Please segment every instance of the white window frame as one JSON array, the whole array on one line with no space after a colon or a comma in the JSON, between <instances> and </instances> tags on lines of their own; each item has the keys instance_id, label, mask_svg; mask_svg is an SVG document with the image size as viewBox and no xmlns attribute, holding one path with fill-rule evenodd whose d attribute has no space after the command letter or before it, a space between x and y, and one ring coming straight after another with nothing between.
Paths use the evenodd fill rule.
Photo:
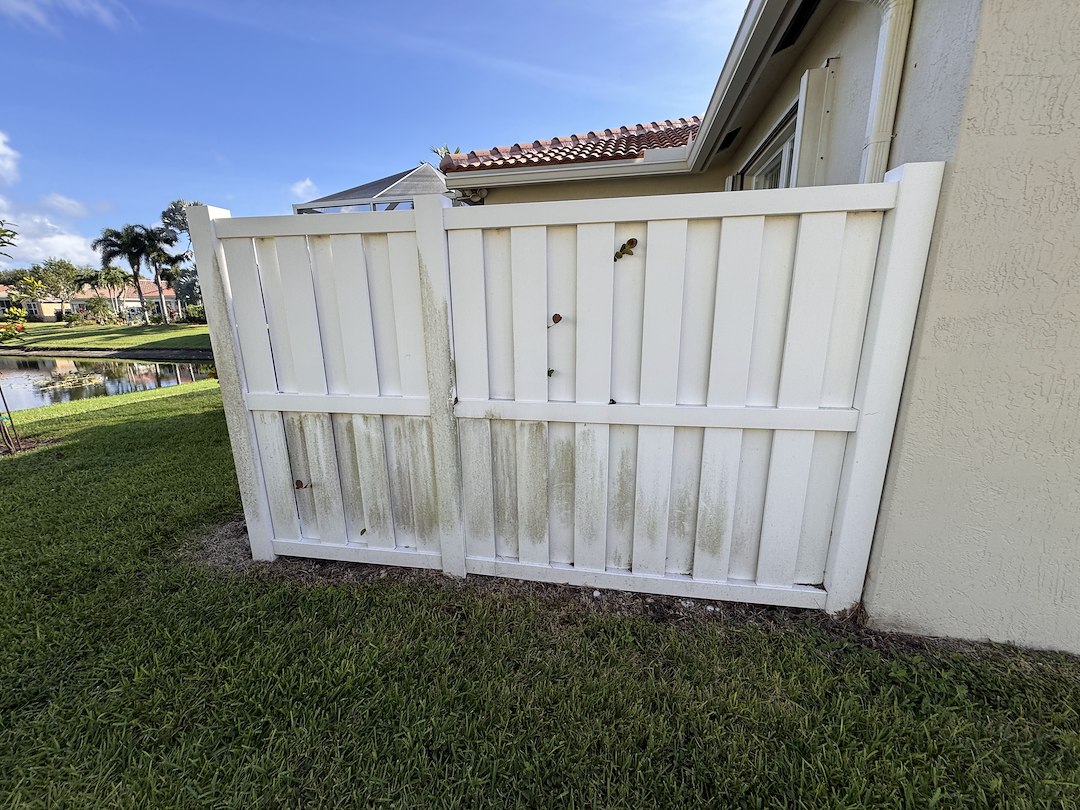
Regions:
<instances>
[{"instance_id":1,"label":"white window frame","mask_svg":"<svg viewBox=\"0 0 1080 810\"><path fill-rule=\"evenodd\" d=\"M746 190L767 188L767 177L779 170L779 184L772 188L791 188L794 184L796 173L796 167L794 158L798 101L784 115L770 133L754 151L748 161L736 176L736 188Z\"/></svg>"}]
</instances>

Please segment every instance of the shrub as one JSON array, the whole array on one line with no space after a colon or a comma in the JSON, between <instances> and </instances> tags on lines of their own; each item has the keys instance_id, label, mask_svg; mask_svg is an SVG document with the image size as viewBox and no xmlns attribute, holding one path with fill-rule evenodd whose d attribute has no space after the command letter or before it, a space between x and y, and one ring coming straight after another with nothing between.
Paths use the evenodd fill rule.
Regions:
<instances>
[{"instance_id":1,"label":"shrub","mask_svg":"<svg viewBox=\"0 0 1080 810\"><path fill-rule=\"evenodd\" d=\"M190 304L185 307L185 319L192 323L206 323L205 307L201 304Z\"/></svg>"},{"instance_id":2,"label":"shrub","mask_svg":"<svg viewBox=\"0 0 1080 810\"><path fill-rule=\"evenodd\" d=\"M89 299L86 306L85 319L100 325L105 325L115 323L119 320L119 316L114 312L109 300L100 296Z\"/></svg>"},{"instance_id":3,"label":"shrub","mask_svg":"<svg viewBox=\"0 0 1080 810\"><path fill-rule=\"evenodd\" d=\"M149 318L150 323L156 325L165 323L163 316L159 314L151 314Z\"/></svg>"},{"instance_id":4,"label":"shrub","mask_svg":"<svg viewBox=\"0 0 1080 810\"><path fill-rule=\"evenodd\" d=\"M0 320L0 343L9 340L22 336L25 329L25 324L27 320L27 312L24 308L16 306L9 306L4 313L3 320Z\"/></svg>"},{"instance_id":5,"label":"shrub","mask_svg":"<svg viewBox=\"0 0 1080 810\"><path fill-rule=\"evenodd\" d=\"M79 312L68 312L64 314L63 319L66 327L78 326L84 324L86 320L85 316Z\"/></svg>"}]
</instances>

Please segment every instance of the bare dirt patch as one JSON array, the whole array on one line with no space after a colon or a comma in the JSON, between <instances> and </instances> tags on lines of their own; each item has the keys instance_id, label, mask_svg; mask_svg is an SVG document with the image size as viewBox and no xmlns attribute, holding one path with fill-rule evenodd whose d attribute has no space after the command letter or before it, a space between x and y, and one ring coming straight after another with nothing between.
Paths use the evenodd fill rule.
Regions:
<instances>
[{"instance_id":1,"label":"bare dirt patch","mask_svg":"<svg viewBox=\"0 0 1080 810\"><path fill-rule=\"evenodd\" d=\"M61 440L54 438L31 438L21 437L19 452L25 452L37 448L57 443ZM8 451L6 447L0 446L0 457L12 455L17 455L18 453L13 454Z\"/></svg>"},{"instance_id":2,"label":"bare dirt patch","mask_svg":"<svg viewBox=\"0 0 1080 810\"><path fill-rule=\"evenodd\" d=\"M419 587L483 593L500 600L532 599L551 609L553 625L575 623L585 614L597 613L639 618L670 625L709 621L741 626L752 625L767 631L782 632L813 627L823 634L823 643L832 641L830 654L840 654L851 644L868 647L885 656L917 654L932 657L955 654L1007 662L1011 666L1032 666L1037 659L1030 658L1033 651L1022 651L1010 645L916 636L868 629L866 611L861 605L835 617L815 610L682 598L472 575L463 580L444 576L440 571L280 556L274 563L252 561L244 519L236 519L220 524L200 538L186 555L192 563L272 582L288 582L306 586L353 586L384 581L414 583Z\"/></svg>"}]
</instances>

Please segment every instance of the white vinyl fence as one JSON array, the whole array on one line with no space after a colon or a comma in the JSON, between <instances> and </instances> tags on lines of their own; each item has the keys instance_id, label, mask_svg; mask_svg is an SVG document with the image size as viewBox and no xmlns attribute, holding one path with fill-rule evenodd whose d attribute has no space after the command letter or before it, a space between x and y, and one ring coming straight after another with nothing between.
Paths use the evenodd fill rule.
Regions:
<instances>
[{"instance_id":1,"label":"white vinyl fence","mask_svg":"<svg viewBox=\"0 0 1080 810\"><path fill-rule=\"evenodd\" d=\"M401 565L668 594L843 610L860 599L905 369L941 179L941 164L911 164L891 173L882 184L449 208L442 197L419 198L414 211L233 219L217 208L192 208L191 226L254 557L290 555ZM616 260L616 250L634 238L638 245Z\"/></svg>"}]
</instances>

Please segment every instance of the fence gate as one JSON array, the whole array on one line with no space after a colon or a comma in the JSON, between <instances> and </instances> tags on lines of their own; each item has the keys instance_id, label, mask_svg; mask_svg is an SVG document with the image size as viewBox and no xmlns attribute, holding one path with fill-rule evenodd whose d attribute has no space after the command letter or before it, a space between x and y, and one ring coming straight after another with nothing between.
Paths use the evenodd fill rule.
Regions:
<instances>
[{"instance_id":1,"label":"fence gate","mask_svg":"<svg viewBox=\"0 0 1080 810\"><path fill-rule=\"evenodd\" d=\"M232 219L220 209L191 208L191 226L253 552L260 559L282 554L403 565L686 596L841 609L858 602L872 539L940 185L942 164L912 164L892 172L882 184L450 208L441 197L419 198L415 211Z\"/></svg>"}]
</instances>

